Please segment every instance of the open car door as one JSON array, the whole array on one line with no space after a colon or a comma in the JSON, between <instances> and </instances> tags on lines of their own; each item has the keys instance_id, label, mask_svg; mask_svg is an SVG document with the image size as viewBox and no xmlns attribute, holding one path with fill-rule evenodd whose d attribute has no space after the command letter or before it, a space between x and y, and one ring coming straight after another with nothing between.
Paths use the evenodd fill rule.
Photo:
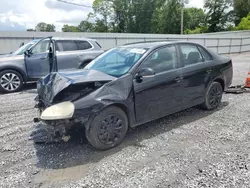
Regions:
<instances>
[{"instance_id":1,"label":"open car door","mask_svg":"<svg viewBox=\"0 0 250 188\"><path fill-rule=\"evenodd\" d=\"M29 78L32 79L37 79L41 77L46 75L51 72L57 71L57 65L55 49L55 41L52 40L52 37L48 37L41 39L37 44L25 52L25 61L27 73Z\"/></svg>"}]
</instances>

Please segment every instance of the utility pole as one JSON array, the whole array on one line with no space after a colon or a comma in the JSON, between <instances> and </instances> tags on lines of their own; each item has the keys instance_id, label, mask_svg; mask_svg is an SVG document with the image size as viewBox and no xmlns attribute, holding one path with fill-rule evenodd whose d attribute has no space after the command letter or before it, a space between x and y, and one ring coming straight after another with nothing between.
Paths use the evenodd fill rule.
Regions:
<instances>
[{"instance_id":1,"label":"utility pole","mask_svg":"<svg viewBox=\"0 0 250 188\"><path fill-rule=\"evenodd\" d=\"M183 0L182 0L181 5L182 6L181 11L181 35L183 35L183 27L184 13L184 4Z\"/></svg>"},{"instance_id":2,"label":"utility pole","mask_svg":"<svg viewBox=\"0 0 250 188\"><path fill-rule=\"evenodd\" d=\"M183 24L184 21L184 12L185 4L188 4L189 2L189 0L181 0L181 35L183 35L184 25L183 27L184 23Z\"/></svg>"}]
</instances>

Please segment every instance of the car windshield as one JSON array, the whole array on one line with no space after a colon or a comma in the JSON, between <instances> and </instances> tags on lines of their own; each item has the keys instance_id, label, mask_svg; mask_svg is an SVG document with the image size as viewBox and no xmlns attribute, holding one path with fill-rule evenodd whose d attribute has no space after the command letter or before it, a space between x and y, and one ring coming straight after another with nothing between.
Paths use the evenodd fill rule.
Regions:
<instances>
[{"instance_id":1,"label":"car windshield","mask_svg":"<svg viewBox=\"0 0 250 188\"><path fill-rule=\"evenodd\" d=\"M143 55L149 49L141 48L136 48L121 47L117 48L114 48L104 53L98 57L90 63L83 69L87 70L92 69L100 71L105 73L106 74L116 77L120 77L128 72Z\"/></svg>"},{"instance_id":2,"label":"car windshield","mask_svg":"<svg viewBox=\"0 0 250 188\"><path fill-rule=\"evenodd\" d=\"M24 54L25 51L35 44L34 42L30 42L24 45L14 52L13 51L13 55L20 55Z\"/></svg>"}]
</instances>

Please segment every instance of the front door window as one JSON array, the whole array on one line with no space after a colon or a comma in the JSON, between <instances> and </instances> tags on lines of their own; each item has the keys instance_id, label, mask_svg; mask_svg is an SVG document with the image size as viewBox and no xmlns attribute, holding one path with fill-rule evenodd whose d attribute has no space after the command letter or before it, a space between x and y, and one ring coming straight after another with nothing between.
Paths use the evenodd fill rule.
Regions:
<instances>
[{"instance_id":1,"label":"front door window","mask_svg":"<svg viewBox=\"0 0 250 188\"><path fill-rule=\"evenodd\" d=\"M48 52L50 44L50 40L44 40L40 42L33 48L32 53L32 54L36 54Z\"/></svg>"},{"instance_id":2,"label":"front door window","mask_svg":"<svg viewBox=\"0 0 250 188\"><path fill-rule=\"evenodd\" d=\"M151 55L149 57L143 64L141 68L150 68L154 70L156 74L159 73L163 72L170 71L177 68L177 51L175 46L167 46L156 51Z\"/></svg>"}]
</instances>

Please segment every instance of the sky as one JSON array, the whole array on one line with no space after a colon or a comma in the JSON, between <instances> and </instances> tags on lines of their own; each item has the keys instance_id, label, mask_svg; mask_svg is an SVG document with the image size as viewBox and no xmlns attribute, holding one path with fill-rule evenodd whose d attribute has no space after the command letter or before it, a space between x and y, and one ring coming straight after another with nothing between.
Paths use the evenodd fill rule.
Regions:
<instances>
[{"instance_id":1,"label":"sky","mask_svg":"<svg viewBox=\"0 0 250 188\"><path fill-rule=\"evenodd\" d=\"M29 28L34 28L37 23L42 22L56 25L56 31L61 31L61 29L64 24L77 25L83 20L87 18L88 13L92 11L91 8L76 6L63 3L56 0L0 0L0 31L25 31ZM185 5L188 7L194 7L203 8L203 0L189 0L189 4ZM94 0L65 0L71 2L82 4L89 6L91 6Z\"/></svg>"}]
</instances>

